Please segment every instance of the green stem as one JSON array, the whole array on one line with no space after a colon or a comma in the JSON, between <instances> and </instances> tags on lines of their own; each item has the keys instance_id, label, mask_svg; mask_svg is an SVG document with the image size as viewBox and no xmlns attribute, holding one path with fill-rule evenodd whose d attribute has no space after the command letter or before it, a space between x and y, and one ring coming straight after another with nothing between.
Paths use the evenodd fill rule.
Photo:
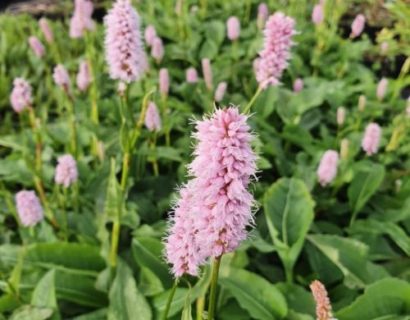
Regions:
<instances>
[{"instance_id":1,"label":"green stem","mask_svg":"<svg viewBox=\"0 0 410 320\"><path fill-rule=\"evenodd\" d=\"M252 98L248 104L245 108L243 112L244 114L249 113L250 110L252 106L262 91L263 90L261 86L260 85Z\"/></svg>"},{"instance_id":2,"label":"green stem","mask_svg":"<svg viewBox=\"0 0 410 320\"><path fill-rule=\"evenodd\" d=\"M167 301L166 307L163 314L162 319L162 320L166 320L168 316L169 311L171 306L171 304L173 300L179 280L178 278L176 279L175 279L174 283Z\"/></svg>"},{"instance_id":3,"label":"green stem","mask_svg":"<svg viewBox=\"0 0 410 320\"><path fill-rule=\"evenodd\" d=\"M217 284L219 272L220 264L221 260L221 256L215 258L212 267L211 283L209 300L208 315L208 320L213 320L214 318L216 302L216 296Z\"/></svg>"},{"instance_id":4,"label":"green stem","mask_svg":"<svg viewBox=\"0 0 410 320\"><path fill-rule=\"evenodd\" d=\"M71 137L70 145L72 154L73 154L76 159L78 158L77 141L77 136L76 119L74 106L74 102L68 91L67 92L67 107L70 119Z\"/></svg>"},{"instance_id":5,"label":"green stem","mask_svg":"<svg viewBox=\"0 0 410 320\"><path fill-rule=\"evenodd\" d=\"M125 193L125 192L127 184L129 169L130 155L129 151L125 151L123 158L122 168L121 183L121 189L123 192L124 195Z\"/></svg>"},{"instance_id":6,"label":"green stem","mask_svg":"<svg viewBox=\"0 0 410 320\"><path fill-rule=\"evenodd\" d=\"M203 320L203 317L202 317L205 305L205 297L203 296L201 296L197 299L196 304L196 314L197 312L196 320Z\"/></svg>"},{"instance_id":7,"label":"green stem","mask_svg":"<svg viewBox=\"0 0 410 320\"><path fill-rule=\"evenodd\" d=\"M62 185L63 191L63 221L64 227L63 225L64 233L64 239L67 243L68 239L68 226L67 207L67 188L66 188L63 186Z\"/></svg>"}]
</instances>

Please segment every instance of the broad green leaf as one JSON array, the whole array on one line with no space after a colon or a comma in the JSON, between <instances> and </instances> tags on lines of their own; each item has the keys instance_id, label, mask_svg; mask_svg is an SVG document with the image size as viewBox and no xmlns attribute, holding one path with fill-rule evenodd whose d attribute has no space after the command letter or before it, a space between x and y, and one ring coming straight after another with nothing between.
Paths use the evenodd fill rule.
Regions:
<instances>
[{"instance_id":1,"label":"broad green leaf","mask_svg":"<svg viewBox=\"0 0 410 320\"><path fill-rule=\"evenodd\" d=\"M109 296L110 302L108 310L108 320L127 320L135 318L136 316L140 319L148 320L152 319L152 313L149 305L142 294L138 290L136 283L131 270L125 263L126 262L119 261L117 268L116 276L110 290Z\"/></svg>"},{"instance_id":2,"label":"broad green leaf","mask_svg":"<svg viewBox=\"0 0 410 320\"><path fill-rule=\"evenodd\" d=\"M163 250L163 246L162 242L155 238L149 237L134 237L132 244L132 250L133 256L135 260L140 266L145 267L149 269L153 272L160 278L162 283L166 288L170 288L173 282L168 267L161 258Z\"/></svg>"},{"instance_id":3,"label":"broad green leaf","mask_svg":"<svg viewBox=\"0 0 410 320\"><path fill-rule=\"evenodd\" d=\"M55 288L55 270L51 270L43 276L36 286L33 292L31 301L31 305L38 307L50 308L54 311L51 319L60 319L58 311Z\"/></svg>"},{"instance_id":4,"label":"broad green leaf","mask_svg":"<svg viewBox=\"0 0 410 320\"><path fill-rule=\"evenodd\" d=\"M243 308L247 310L253 319L266 320L281 319L287 314L287 307L286 300L278 289L272 284L258 275L242 269L230 268L225 268L221 270L219 281L222 287L227 289L235 298L241 306Z\"/></svg>"},{"instance_id":5,"label":"broad green leaf","mask_svg":"<svg viewBox=\"0 0 410 320\"><path fill-rule=\"evenodd\" d=\"M223 22L219 20L212 20L206 24L205 35L206 33L206 38L210 40L219 46L223 41L225 38L225 26Z\"/></svg>"},{"instance_id":6,"label":"broad green leaf","mask_svg":"<svg viewBox=\"0 0 410 320\"><path fill-rule=\"evenodd\" d=\"M389 222L382 222L377 220L371 219L365 220L360 220L355 223L349 230L353 233L368 233L376 235L387 235L395 242L397 246L401 248L407 256L410 256L410 238L402 228L396 224Z\"/></svg>"},{"instance_id":7,"label":"broad green leaf","mask_svg":"<svg viewBox=\"0 0 410 320\"><path fill-rule=\"evenodd\" d=\"M80 316L73 318L73 320L106 320L107 318L107 309L105 308L95 311L90 313L84 314Z\"/></svg>"},{"instance_id":8,"label":"broad green leaf","mask_svg":"<svg viewBox=\"0 0 410 320\"><path fill-rule=\"evenodd\" d=\"M305 237L313 220L314 214L313 210L314 202L304 182L298 179L292 178L282 178L272 185L266 192L264 196L264 210L267 223L271 237L286 268L288 278L291 278L292 270L305 241Z\"/></svg>"},{"instance_id":9,"label":"broad green leaf","mask_svg":"<svg viewBox=\"0 0 410 320\"><path fill-rule=\"evenodd\" d=\"M57 270L55 276L55 288L58 299L69 301L80 305L98 308L103 307L107 305L107 295L103 292L99 291L95 289L96 283L96 278L85 275L81 275L71 272L70 270L62 271Z\"/></svg>"},{"instance_id":10,"label":"broad green leaf","mask_svg":"<svg viewBox=\"0 0 410 320\"><path fill-rule=\"evenodd\" d=\"M342 320L375 319L400 319L400 315L410 315L410 285L408 282L394 278L386 278L374 283L366 288L365 292L354 301L351 305L340 310L336 314L337 319Z\"/></svg>"},{"instance_id":11,"label":"broad green leaf","mask_svg":"<svg viewBox=\"0 0 410 320\"><path fill-rule=\"evenodd\" d=\"M385 170L383 165L372 163L367 163L367 165L360 166L358 170L355 174L350 186L349 185L348 194L349 202L350 206L353 211L353 216L355 216L364 206L373 194L376 192L383 181L385 174Z\"/></svg>"},{"instance_id":12,"label":"broad green leaf","mask_svg":"<svg viewBox=\"0 0 410 320\"><path fill-rule=\"evenodd\" d=\"M20 308L14 312L10 318L10 320L43 320L50 319L51 315L53 314L53 310L48 308L40 308L29 306L25 306L21 308Z\"/></svg>"},{"instance_id":13,"label":"broad green leaf","mask_svg":"<svg viewBox=\"0 0 410 320\"><path fill-rule=\"evenodd\" d=\"M306 290L302 287L295 284L285 283L280 283L276 285L276 286L284 296L287 302L288 308L293 310L295 312L302 314L312 315L311 316L315 315L315 303L312 294Z\"/></svg>"},{"instance_id":14,"label":"broad green leaf","mask_svg":"<svg viewBox=\"0 0 410 320\"><path fill-rule=\"evenodd\" d=\"M365 285L373 282L384 276L388 276L387 273L380 273L380 269L372 269L372 265L367 261L368 257L368 247L364 244L356 240L332 235L309 235L307 239L336 266L343 274L345 278L345 284L349 287L365 287Z\"/></svg>"},{"instance_id":15,"label":"broad green leaf","mask_svg":"<svg viewBox=\"0 0 410 320\"><path fill-rule=\"evenodd\" d=\"M12 294L2 294L0 297L0 313L5 312L11 311L13 310L21 304L20 300L19 302L16 296Z\"/></svg>"},{"instance_id":16,"label":"broad green leaf","mask_svg":"<svg viewBox=\"0 0 410 320\"><path fill-rule=\"evenodd\" d=\"M103 260L99 254L98 247L92 246L87 244L71 243L38 243L28 247L24 261L24 265L33 265L46 268L65 269L74 269L71 271L83 274L96 275L98 271L104 269L105 265Z\"/></svg>"}]
</instances>

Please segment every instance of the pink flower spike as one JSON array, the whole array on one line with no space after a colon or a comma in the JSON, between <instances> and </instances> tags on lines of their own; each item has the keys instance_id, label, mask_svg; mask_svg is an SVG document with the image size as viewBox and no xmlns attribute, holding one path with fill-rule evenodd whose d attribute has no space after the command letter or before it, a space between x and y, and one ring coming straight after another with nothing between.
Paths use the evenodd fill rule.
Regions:
<instances>
[{"instance_id":1,"label":"pink flower spike","mask_svg":"<svg viewBox=\"0 0 410 320\"><path fill-rule=\"evenodd\" d=\"M195 200L196 190L195 185L195 181L191 180L188 184L181 188L179 198L173 210L173 214L171 220L168 230L168 234L165 240L165 247L166 259L172 266L172 272L176 278L180 277L184 274L189 274L193 276L198 276L198 268L204 261L200 245L197 239L197 229L195 225L195 221L199 212L197 210L198 204Z\"/></svg>"},{"instance_id":2,"label":"pink flower spike","mask_svg":"<svg viewBox=\"0 0 410 320\"><path fill-rule=\"evenodd\" d=\"M41 205L39 200L34 191L26 191L24 190L17 193L15 197L16 206L18 214L22 224L27 227L34 226L39 222L43 220L44 215L43 214L43 209Z\"/></svg>"},{"instance_id":3,"label":"pink flower spike","mask_svg":"<svg viewBox=\"0 0 410 320\"><path fill-rule=\"evenodd\" d=\"M13 89L10 96L10 100L12 107L13 108L15 112L19 113L26 109L26 108L31 106L32 102L32 89L30 85L25 79L21 78L16 78L13 82Z\"/></svg>"},{"instance_id":4,"label":"pink flower spike","mask_svg":"<svg viewBox=\"0 0 410 320\"><path fill-rule=\"evenodd\" d=\"M227 35L229 40L234 41L238 39L240 35L240 22L238 18L234 16L231 16L227 21Z\"/></svg>"},{"instance_id":5,"label":"pink flower spike","mask_svg":"<svg viewBox=\"0 0 410 320\"><path fill-rule=\"evenodd\" d=\"M357 15L352 23L351 28L351 38L355 38L359 36L363 32L366 20L364 15L362 14L358 14L360 15Z\"/></svg>"},{"instance_id":6,"label":"pink flower spike","mask_svg":"<svg viewBox=\"0 0 410 320\"><path fill-rule=\"evenodd\" d=\"M227 83L226 82L222 82L220 83L219 83L215 91L214 99L217 103L218 102L222 101L226 91L227 87Z\"/></svg>"},{"instance_id":7,"label":"pink flower spike","mask_svg":"<svg viewBox=\"0 0 410 320\"><path fill-rule=\"evenodd\" d=\"M322 23L324 19L324 15L323 8L322 4L319 3L314 6L312 13L312 22L316 25L318 25Z\"/></svg>"},{"instance_id":8,"label":"pink flower spike","mask_svg":"<svg viewBox=\"0 0 410 320\"><path fill-rule=\"evenodd\" d=\"M302 91L304 87L304 83L302 79L301 78L297 78L297 80L296 78L293 84L293 91L297 93L298 92Z\"/></svg>"},{"instance_id":9,"label":"pink flower spike","mask_svg":"<svg viewBox=\"0 0 410 320\"><path fill-rule=\"evenodd\" d=\"M161 120L159 112L157 107L155 103L151 101L150 101L148 105L148 106L145 117L145 125L149 131L154 132L152 131L157 131L157 132L161 130Z\"/></svg>"},{"instance_id":10,"label":"pink flower spike","mask_svg":"<svg viewBox=\"0 0 410 320\"><path fill-rule=\"evenodd\" d=\"M388 85L388 81L386 78L382 78L379 82L377 86L376 95L379 101L382 101L386 93Z\"/></svg>"},{"instance_id":11,"label":"pink flower spike","mask_svg":"<svg viewBox=\"0 0 410 320\"><path fill-rule=\"evenodd\" d=\"M198 81L198 75L196 69L192 67L191 67L186 70L186 82L189 83L197 83Z\"/></svg>"},{"instance_id":12,"label":"pink flower spike","mask_svg":"<svg viewBox=\"0 0 410 320\"><path fill-rule=\"evenodd\" d=\"M337 123L340 127L341 126L344 124L346 115L346 109L342 106L337 109Z\"/></svg>"},{"instance_id":13,"label":"pink flower spike","mask_svg":"<svg viewBox=\"0 0 410 320\"><path fill-rule=\"evenodd\" d=\"M105 46L105 50L106 60L109 66L110 78L120 80L127 83L141 79L148 68L147 58L144 49L141 37L140 22L140 18L137 12L131 5L130 0L117 0L104 19L104 23L106 27Z\"/></svg>"},{"instance_id":14,"label":"pink flower spike","mask_svg":"<svg viewBox=\"0 0 410 320\"><path fill-rule=\"evenodd\" d=\"M158 37L155 37L152 43L151 54L152 56L156 61L158 65L161 62L164 55L164 49L162 40Z\"/></svg>"},{"instance_id":15,"label":"pink flower spike","mask_svg":"<svg viewBox=\"0 0 410 320\"><path fill-rule=\"evenodd\" d=\"M55 183L59 185L63 185L66 188L73 184L74 183L78 180L78 174L77 165L75 159L69 154L65 154L67 155L60 156L58 159L58 163L56 168L55 177Z\"/></svg>"},{"instance_id":16,"label":"pink flower spike","mask_svg":"<svg viewBox=\"0 0 410 320\"><path fill-rule=\"evenodd\" d=\"M89 63L86 61L82 61L80 65L78 75L77 73L76 81L78 89L83 92L87 90L92 80L92 76L91 76Z\"/></svg>"},{"instance_id":17,"label":"pink flower spike","mask_svg":"<svg viewBox=\"0 0 410 320\"><path fill-rule=\"evenodd\" d=\"M316 280L311 283L310 288L313 296L316 303L316 319L319 320L333 320L332 309L331 305L326 288L324 286L320 281Z\"/></svg>"},{"instance_id":18,"label":"pink flower spike","mask_svg":"<svg viewBox=\"0 0 410 320\"><path fill-rule=\"evenodd\" d=\"M70 78L68 73L64 66L60 64L58 64L54 69L53 76L54 82L59 86L65 90L67 92L68 92L70 85Z\"/></svg>"},{"instance_id":19,"label":"pink flower spike","mask_svg":"<svg viewBox=\"0 0 410 320\"><path fill-rule=\"evenodd\" d=\"M155 27L152 25L148 25L145 30L144 35L147 46L151 47L153 44L154 39L157 38L157 35Z\"/></svg>"},{"instance_id":20,"label":"pink flower spike","mask_svg":"<svg viewBox=\"0 0 410 320\"><path fill-rule=\"evenodd\" d=\"M45 49L43 45L37 37L31 36L28 41L31 48L36 56L39 58L43 57L43 56L45 53Z\"/></svg>"},{"instance_id":21,"label":"pink flower spike","mask_svg":"<svg viewBox=\"0 0 410 320\"><path fill-rule=\"evenodd\" d=\"M264 26L266 21L267 20L269 15L269 11L268 7L266 3L260 3L258 6L257 25L259 29L263 29Z\"/></svg>"},{"instance_id":22,"label":"pink flower spike","mask_svg":"<svg viewBox=\"0 0 410 320\"><path fill-rule=\"evenodd\" d=\"M47 42L50 44L54 41L54 38L53 33L47 19L43 18L42 17L39 21L39 25L42 32Z\"/></svg>"},{"instance_id":23,"label":"pink flower spike","mask_svg":"<svg viewBox=\"0 0 410 320\"><path fill-rule=\"evenodd\" d=\"M371 123L367 125L362 141L362 148L366 153L369 156L376 154L378 150L380 142L382 132L380 126L376 123Z\"/></svg>"},{"instance_id":24,"label":"pink flower spike","mask_svg":"<svg viewBox=\"0 0 410 320\"><path fill-rule=\"evenodd\" d=\"M256 78L260 87L264 89L270 85L278 85L283 72L287 67L290 56L290 49L293 44L291 38L297 32L294 30L295 22L292 18L285 16L282 12L277 12L269 17L264 30L264 47L259 53L258 63L256 63Z\"/></svg>"},{"instance_id":25,"label":"pink flower spike","mask_svg":"<svg viewBox=\"0 0 410 320\"><path fill-rule=\"evenodd\" d=\"M256 171L256 156L251 147L252 136L247 121L248 117L240 113L237 107L232 106L224 109L218 109L208 118L196 122L196 131L192 136L198 141L193 154L195 158L189 166L189 174L195 179L195 204L199 213L195 220L197 232L197 240L201 247L201 251L204 259L211 257L218 257L225 253L234 251L247 236L247 229L253 222L252 208L254 201L252 194L247 190L249 184Z\"/></svg>"},{"instance_id":26,"label":"pink flower spike","mask_svg":"<svg viewBox=\"0 0 410 320\"><path fill-rule=\"evenodd\" d=\"M205 83L208 90L212 90L213 86L213 78L211 64L209 59L205 58L201 60L202 66L202 70Z\"/></svg>"},{"instance_id":27,"label":"pink flower spike","mask_svg":"<svg viewBox=\"0 0 410 320\"><path fill-rule=\"evenodd\" d=\"M320 162L319 166L317 170L317 174L319 182L322 186L323 187L327 185L333 181L337 174L337 169L339 158L339 156L337 152L333 150L327 150L323 155Z\"/></svg>"},{"instance_id":28,"label":"pink flower spike","mask_svg":"<svg viewBox=\"0 0 410 320\"><path fill-rule=\"evenodd\" d=\"M168 96L169 91L170 81L169 76L168 69L164 68L161 68L159 72L159 90L162 96Z\"/></svg>"},{"instance_id":29,"label":"pink flower spike","mask_svg":"<svg viewBox=\"0 0 410 320\"><path fill-rule=\"evenodd\" d=\"M74 14L70 20L70 38L79 38L83 36L86 31L90 31L94 30L95 26L94 22L92 19L92 14L94 9L92 1L88 0L75 0L74 10Z\"/></svg>"}]
</instances>

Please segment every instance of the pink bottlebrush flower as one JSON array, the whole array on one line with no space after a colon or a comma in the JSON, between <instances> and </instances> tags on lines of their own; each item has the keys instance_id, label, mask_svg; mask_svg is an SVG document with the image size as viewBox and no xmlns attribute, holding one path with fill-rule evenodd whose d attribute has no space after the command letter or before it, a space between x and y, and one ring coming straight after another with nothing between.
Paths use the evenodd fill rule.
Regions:
<instances>
[{"instance_id":1,"label":"pink bottlebrush flower","mask_svg":"<svg viewBox=\"0 0 410 320\"><path fill-rule=\"evenodd\" d=\"M388 80L386 78L382 78L379 82L377 86L376 95L379 101L383 100L384 97L386 93L388 84Z\"/></svg>"},{"instance_id":2,"label":"pink bottlebrush flower","mask_svg":"<svg viewBox=\"0 0 410 320\"><path fill-rule=\"evenodd\" d=\"M302 79L301 78L297 78L297 80L296 78L293 84L293 91L297 93L298 92L302 91L304 87L304 83Z\"/></svg>"},{"instance_id":3,"label":"pink bottlebrush flower","mask_svg":"<svg viewBox=\"0 0 410 320\"><path fill-rule=\"evenodd\" d=\"M53 77L55 83L66 91L68 91L70 84L70 78L68 73L64 66L60 64L59 64L54 68Z\"/></svg>"},{"instance_id":4,"label":"pink bottlebrush flower","mask_svg":"<svg viewBox=\"0 0 410 320\"><path fill-rule=\"evenodd\" d=\"M292 18L285 16L282 12L278 12L269 17L264 32L264 47L259 54L258 62L256 65L256 78L261 88L265 88L269 85L278 85L283 72L287 66L290 55L290 49L293 44L291 40L292 36L297 32L294 30L295 22Z\"/></svg>"},{"instance_id":5,"label":"pink bottlebrush flower","mask_svg":"<svg viewBox=\"0 0 410 320\"><path fill-rule=\"evenodd\" d=\"M52 31L47 19L43 18L42 17L39 21L39 25L42 32L46 40L49 44L53 42L54 40L53 32Z\"/></svg>"},{"instance_id":6,"label":"pink bottlebrush flower","mask_svg":"<svg viewBox=\"0 0 410 320\"><path fill-rule=\"evenodd\" d=\"M83 36L86 31L90 31L94 30L95 26L94 22L92 19L92 14L94 9L92 1L88 0L75 0L74 13L70 21L70 38L79 38Z\"/></svg>"},{"instance_id":7,"label":"pink bottlebrush flower","mask_svg":"<svg viewBox=\"0 0 410 320\"><path fill-rule=\"evenodd\" d=\"M39 39L37 37L31 36L28 40L30 46L36 56L40 58L45 54L45 49L43 45Z\"/></svg>"},{"instance_id":8,"label":"pink bottlebrush flower","mask_svg":"<svg viewBox=\"0 0 410 320\"><path fill-rule=\"evenodd\" d=\"M173 210L173 214L169 228L167 237L165 240L165 252L168 263L172 264L172 272L176 278L185 274L189 274L194 276L198 276L198 267L205 262L202 253L197 237L197 231L195 223L198 214L195 214L198 203L195 199L196 192L195 185L195 180L191 180L187 185L180 189L180 196Z\"/></svg>"},{"instance_id":9,"label":"pink bottlebrush flower","mask_svg":"<svg viewBox=\"0 0 410 320\"><path fill-rule=\"evenodd\" d=\"M144 37L145 37L145 41L147 45L149 47L153 45L153 42L156 37L157 39L157 35L155 27L152 25L148 25L145 30Z\"/></svg>"},{"instance_id":10,"label":"pink bottlebrush flower","mask_svg":"<svg viewBox=\"0 0 410 320\"><path fill-rule=\"evenodd\" d=\"M376 123L371 123L367 125L362 141L362 148L366 153L369 157L370 156L377 153L381 137L381 130L380 126Z\"/></svg>"},{"instance_id":11,"label":"pink bottlebrush flower","mask_svg":"<svg viewBox=\"0 0 410 320\"><path fill-rule=\"evenodd\" d=\"M386 55L388 51L389 47L389 46L388 42L385 41L381 43L380 46L380 54L382 55Z\"/></svg>"},{"instance_id":12,"label":"pink bottlebrush flower","mask_svg":"<svg viewBox=\"0 0 410 320\"><path fill-rule=\"evenodd\" d=\"M324 19L324 15L323 8L322 4L319 3L314 6L312 13L312 22L316 25L318 25L322 23Z\"/></svg>"},{"instance_id":13,"label":"pink bottlebrush flower","mask_svg":"<svg viewBox=\"0 0 410 320\"><path fill-rule=\"evenodd\" d=\"M82 61L80 65L78 75L77 73L76 81L78 89L83 92L86 91L90 84L92 80L92 78L90 68L88 61Z\"/></svg>"},{"instance_id":14,"label":"pink bottlebrush flower","mask_svg":"<svg viewBox=\"0 0 410 320\"><path fill-rule=\"evenodd\" d=\"M58 159L58 163L56 168L55 177L55 183L59 185L62 185L67 188L68 187L77 181L78 177L78 173L76 161L70 154L65 154L67 155L60 156Z\"/></svg>"},{"instance_id":15,"label":"pink bottlebrush flower","mask_svg":"<svg viewBox=\"0 0 410 320\"><path fill-rule=\"evenodd\" d=\"M21 78L16 78L13 82L13 89L10 96L10 100L12 107L13 108L15 112L20 113L32 104L32 89L30 85L25 79Z\"/></svg>"},{"instance_id":16,"label":"pink bottlebrush flower","mask_svg":"<svg viewBox=\"0 0 410 320\"><path fill-rule=\"evenodd\" d=\"M192 67L191 67L186 70L186 82L189 83L197 83L198 81L198 75L196 69Z\"/></svg>"},{"instance_id":17,"label":"pink bottlebrush flower","mask_svg":"<svg viewBox=\"0 0 410 320\"><path fill-rule=\"evenodd\" d=\"M257 25L259 29L263 29L263 28L265 25L266 20L267 20L269 15L269 11L268 7L266 3L260 3L258 6Z\"/></svg>"},{"instance_id":18,"label":"pink bottlebrush flower","mask_svg":"<svg viewBox=\"0 0 410 320\"><path fill-rule=\"evenodd\" d=\"M213 86L213 78L211 64L209 59L205 58L201 61L202 66L202 70L205 83L208 90L212 90Z\"/></svg>"},{"instance_id":19,"label":"pink bottlebrush flower","mask_svg":"<svg viewBox=\"0 0 410 320\"><path fill-rule=\"evenodd\" d=\"M337 152L333 150L327 150L323 155L320 162L319 166L317 170L317 174L319 182L323 187L329 184L336 177L339 158L339 156Z\"/></svg>"},{"instance_id":20,"label":"pink bottlebrush flower","mask_svg":"<svg viewBox=\"0 0 410 320\"><path fill-rule=\"evenodd\" d=\"M145 117L145 125L149 131L160 131L161 129L161 120L159 112L157 107L155 103L151 101L150 101L148 105L148 106Z\"/></svg>"},{"instance_id":21,"label":"pink bottlebrush flower","mask_svg":"<svg viewBox=\"0 0 410 320\"><path fill-rule=\"evenodd\" d=\"M151 52L151 56L155 59L158 64L160 63L164 55L164 49L162 40L158 37L155 37L152 43Z\"/></svg>"},{"instance_id":22,"label":"pink bottlebrush flower","mask_svg":"<svg viewBox=\"0 0 410 320\"><path fill-rule=\"evenodd\" d=\"M165 68L161 68L159 72L159 90L162 96L168 96L169 91L170 81L169 76L168 69Z\"/></svg>"},{"instance_id":23,"label":"pink bottlebrush flower","mask_svg":"<svg viewBox=\"0 0 410 320\"><path fill-rule=\"evenodd\" d=\"M319 320L331 320L333 319L331 303L330 302L327 291L323 284L320 281L316 280L311 283L310 288L316 304L316 319Z\"/></svg>"},{"instance_id":24,"label":"pink bottlebrush flower","mask_svg":"<svg viewBox=\"0 0 410 320\"><path fill-rule=\"evenodd\" d=\"M360 15L357 15L352 23L351 28L351 35L349 35L353 38L360 36L361 33L363 32L365 24L365 16L362 14L358 14Z\"/></svg>"},{"instance_id":25,"label":"pink bottlebrush flower","mask_svg":"<svg viewBox=\"0 0 410 320\"><path fill-rule=\"evenodd\" d=\"M104 19L106 30L105 44L106 58L109 68L111 78L120 80L124 82L129 83L140 79L148 68L148 64L141 37L140 24L140 18L137 12L131 5L130 0L117 0Z\"/></svg>"},{"instance_id":26,"label":"pink bottlebrush flower","mask_svg":"<svg viewBox=\"0 0 410 320\"><path fill-rule=\"evenodd\" d=\"M227 37L232 41L234 41L238 39L240 35L240 22L238 18L234 16L231 16L227 21Z\"/></svg>"},{"instance_id":27,"label":"pink bottlebrush flower","mask_svg":"<svg viewBox=\"0 0 410 320\"><path fill-rule=\"evenodd\" d=\"M367 102L367 100L366 96L362 95L359 96L358 104L358 108L360 112L363 112L365 110Z\"/></svg>"},{"instance_id":28,"label":"pink bottlebrush flower","mask_svg":"<svg viewBox=\"0 0 410 320\"><path fill-rule=\"evenodd\" d=\"M223 98L225 94L227 88L227 84L226 82L223 82L219 83L215 91L214 98L215 101L218 102L222 101Z\"/></svg>"},{"instance_id":29,"label":"pink bottlebrush flower","mask_svg":"<svg viewBox=\"0 0 410 320\"><path fill-rule=\"evenodd\" d=\"M195 202L200 213L195 220L197 231L197 240L201 247L203 258L218 257L225 253L234 251L247 236L247 227L253 223L252 208L254 201L253 196L247 189L251 179L256 173L256 156L251 147L252 134L247 123L248 116L240 114L238 107L232 107L216 110L210 117L196 123L196 133L192 136L198 141L194 153L195 158L189 166L189 173L195 180Z\"/></svg>"},{"instance_id":30,"label":"pink bottlebrush flower","mask_svg":"<svg viewBox=\"0 0 410 320\"><path fill-rule=\"evenodd\" d=\"M28 191L24 190L17 193L15 197L16 206L18 214L22 224L27 227L35 225L42 220L44 216L43 213L43 209L39 200L34 191Z\"/></svg>"},{"instance_id":31,"label":"pink bottlebrush flower","mask_svg":"<svg viewBox=\"0 0 410 320\"><path fill-rule=\"evenodd\" d=\"M337 123L340 127L341 126L344 124L346 115L346 110L345 108L341 106L342 107L338 107L337 112Z\"/></svg>"}]
</instances>

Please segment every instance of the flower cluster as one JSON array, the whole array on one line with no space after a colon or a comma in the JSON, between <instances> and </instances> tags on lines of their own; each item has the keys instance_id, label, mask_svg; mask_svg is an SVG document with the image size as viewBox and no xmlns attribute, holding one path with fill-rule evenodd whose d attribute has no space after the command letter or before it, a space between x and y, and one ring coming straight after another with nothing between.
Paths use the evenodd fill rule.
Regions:
<instances>
[{"instance_id":1,"label":"flower cluster","mask_svg":"<svg viewBox=\"0 0 410 320\"><path fill-rule=\"evenodd\" d=\"M159 112L157 107L155 103L151 101L152 102L149 102L145 117L145 125L149 131L160 131L161 129L161 120Z\"/></svg>"},{"instance_id":2,"label":"flower cluster","mask_svg":"<svg viewBox=\"0 0 410 320\"><path fill-rule=\"evenodd\" d=\"M15 112L19 113L21 112L26 108L31 105L32 101L32 89L30 85L25 79L21 78L16 78L13 82L13 89L10 98L11 105Z\"/></svg>"},{"instance_id":3,"label":"flower cluster","mask_svg":"<svg viewBox=\"0 0 410 320\"><path fill-rule=\"evenodd\" d=\"M339 159L339 156L337 152L333 150L327 150L323 155L318 168L317 171L317 177L318 175L319 182L322 186L326 186L328 184L333 181L333 180L336 176L337 172L337 168Z\"/></svg>"},{"instance_id":4,"label":"flower cluster","mask_svg":"<svg viewBox=\"0 0 410 320\"><path fill-rule=\"evenodd\" d=\"M180 200L175 208L173 222L167 242L167 253L168 261L172 264L175 276L195 270L200 262L210 257L218 257L225 253L235 250L247 235L246 228L253 223L252 208L254 201L247 188L256 171L256 156L250 145L252 138L246 116L240 113L237 107L216 110L213 115L196 123L196 131L193 136L198 141L194 153L195 158L189 166L189 173L193 178L182 191ZM194 239L183 245L182 241L175 243L174 227L181 225L185 226L189 224L189 230ZM181 209L181 200L185 206L187 197L191 199L185 209L185 213L182 217L188 216L187 220L178 215ZM169 252L168 248L176 248L182 248L177 255L175 250ZM174 269L177 265L183 269L176 273ZM192 251L194 251L199 255L192 258Z\"/></svg>"},{"instance_id":5,"label":"flower cluster","mask_svg":"<svg viewBox=\"0 0 410 320\"><path fill-rule=\"evenodd\" d=\"M55 179L56 184L62 185L67 188L68 187L77 181L78 177L78 173L76 161L75 160L71 155L67 154L67 155L60 156L58 159L58 164L56 168Z\"/></svg>"},{"instance_id":6,"label":"flower cluster","mask_svg":"<svg viewBox=\"0 0 410 320\"><path fill-rule=\"evenodd\" d=\"M148 68L147 60L142 41L140 27L140 18L137 12L131 5L130 0L117 0L112 8L104 19L106 27L105 48L106 58L109 68L111 78L120 80L124 82L129 83L140 79Z\"/></svg>"},{"instance_id":7,"label":"flower cluster","mask_svg":"<svg viewBox=\"0 0 410 320\"><path fill-rule=\"evenodd\" d=\"M17 212L21 221L24 226L33 226L39 222L43 219L43 209L41 205L39 200L34 191L28 191L24 190L17 193L15 197Z\"/></svg>"},{"instance_id":8,"label":"flower cluster","mask_svg":"<svg viewBox=\"0 0 410 320\"><path fill-rule=\"evenodd\" d=\"M259 84L262 88L266 88L269 85L278 85L283 72L287 66L290 55L290 49L293 44L291 39L296 32L294 28L295 24L294 20L280 12L278 12L269 17L264 30L264 46L257 59L255 64L256 74L256 78Z\"/></svg>"},{"instance_id":9,"label":"flower cluster","mask_svg":"<svg viewBox=\"0 0 410 320\"><path fill-rule=\"evenodd\" d=\"M92 19L92 14L94 9L92 1L88 0L75 0L74 13L70 21L70 38L78 38L82 37L87 30L92 31L95 27L94 21Z\"/></svg>"},{"instance_id":10,"label":"flower cluster","mask_svg":"<svg viewBox=\"0 0 410 320\"><path fill-rule=\"evenodd\" d=\"M311 283L310 288L316 304L316 319L319 320L331 320L333 319L331 303L328 297L328 294L325 287L320 281L316 280Z\"/></svg>"}]
</instances>

